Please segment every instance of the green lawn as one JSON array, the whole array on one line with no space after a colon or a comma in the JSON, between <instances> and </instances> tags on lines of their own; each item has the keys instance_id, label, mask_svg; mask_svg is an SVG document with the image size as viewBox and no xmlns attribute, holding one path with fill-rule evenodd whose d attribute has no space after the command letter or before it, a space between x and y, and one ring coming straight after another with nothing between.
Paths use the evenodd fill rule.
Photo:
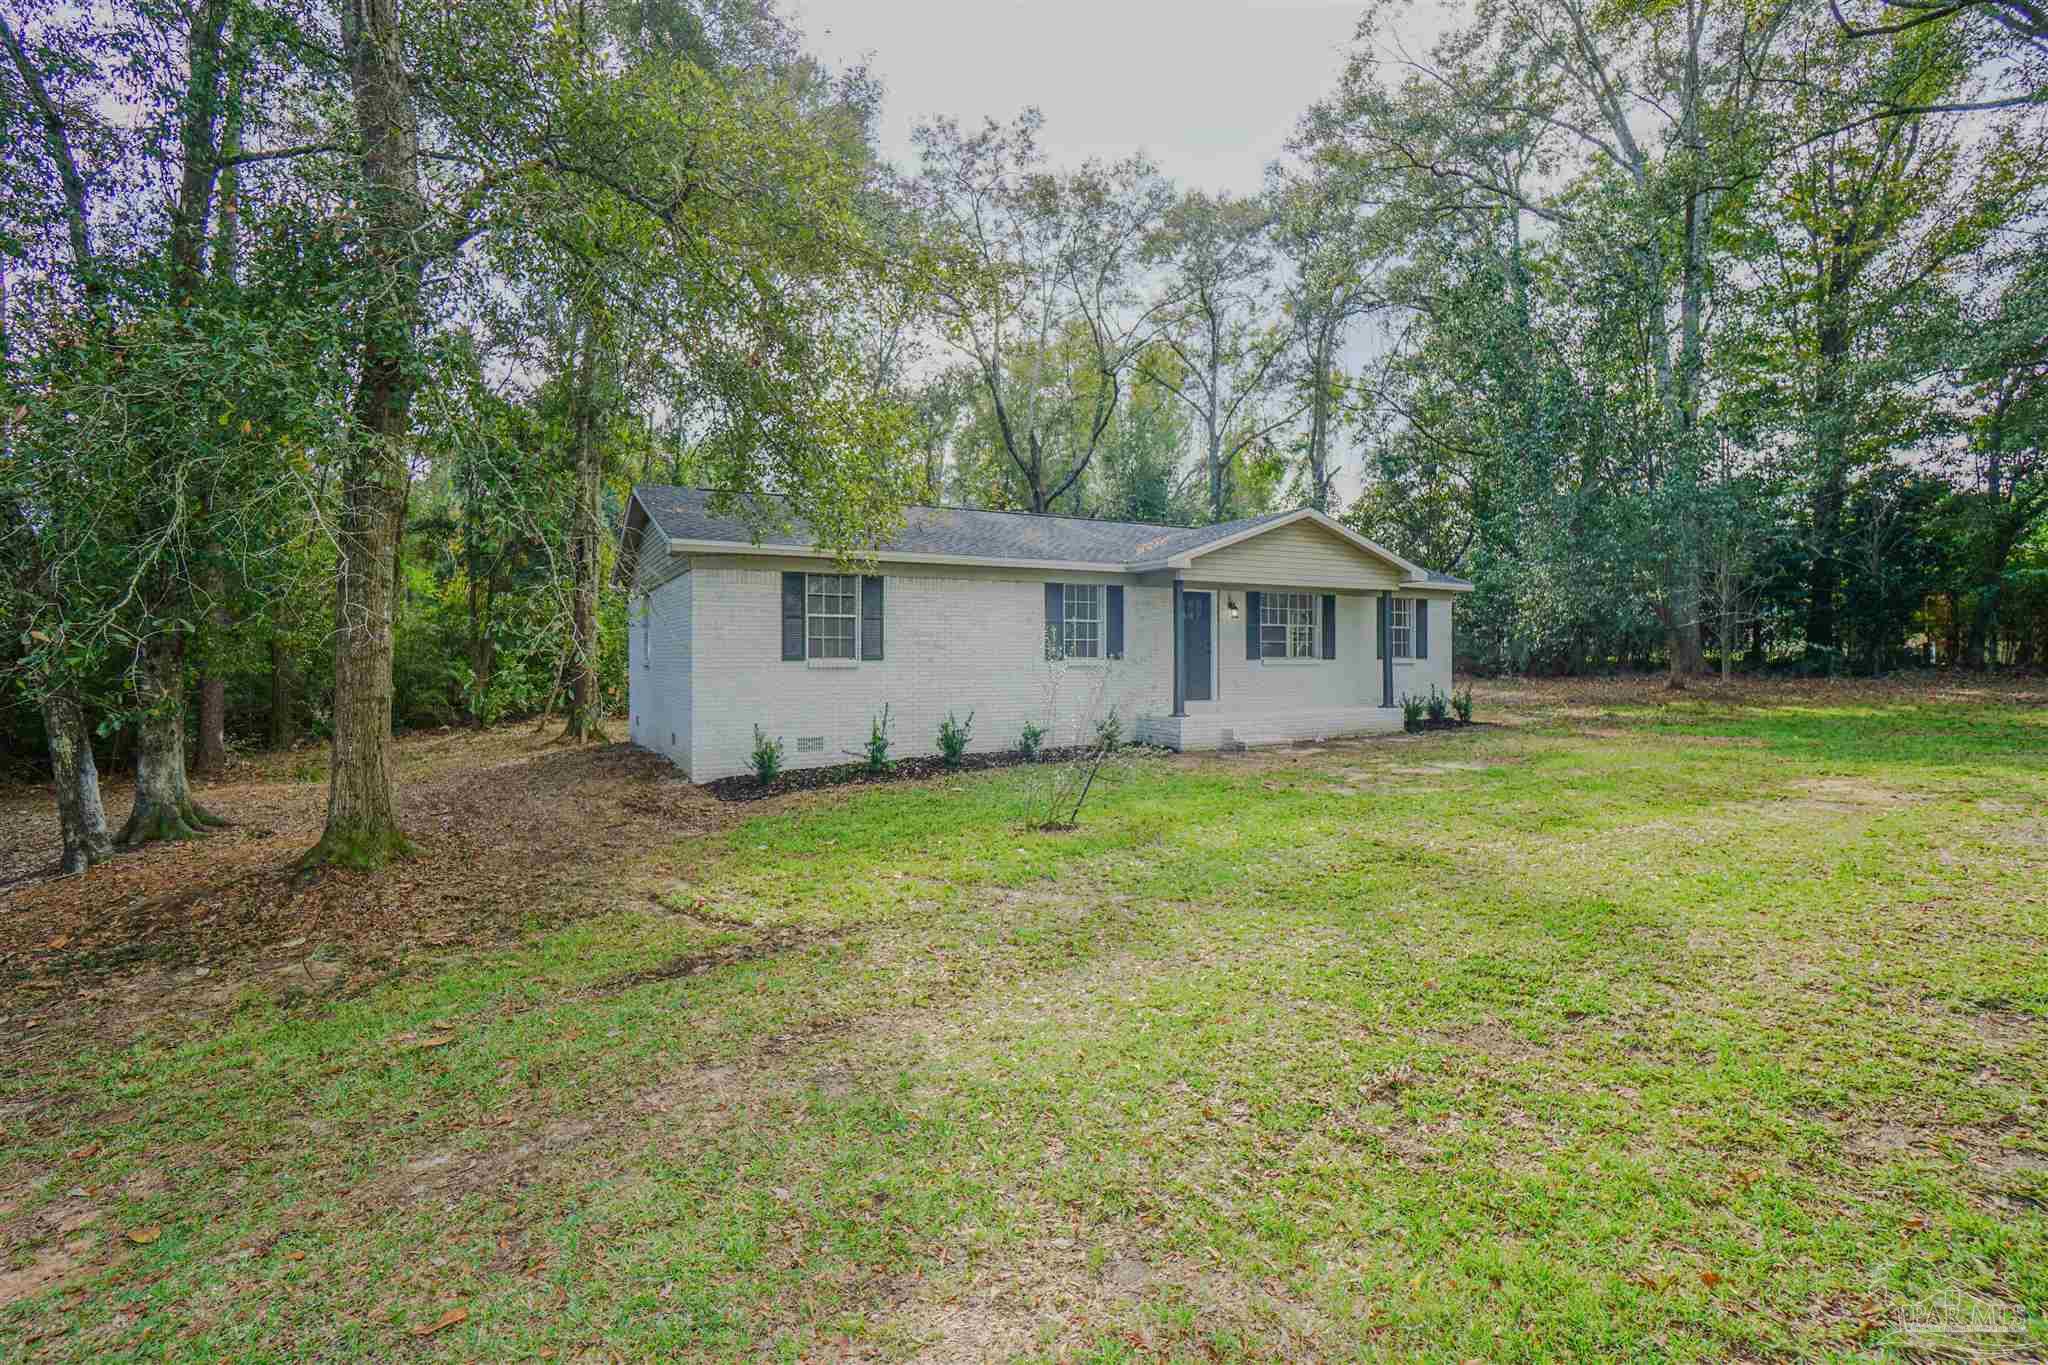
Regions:
<instances>
[{"instance_id":1,"label":"green lawn","mask_svg":"<svg viewBox=\"0 0 2048 1365\"><path fill-rule=\"evenodd\" d=\"M1099 796L1075 834L1025 831L1026 777L1014 771L829 798L767 812L694 849L667 906L618 911L347 1000L284 1007L258 997L206 1037L72 1056L60 1071L8 1076L0 1103L59 1087L67 1124L6 1128L0 1192L16 1270L75 1254L71 1282L0 1310L0 1359L669 1358L1463 1359L1865 1357L1943 1345L1915 1322L2016 1327L2007 1355L2048 1348L2048 711L2003 705L1911 705L1874 696L1847 705L1522 707L1505 727L1212 761L1144 760ZM58 1232L67 1209L98 1220Z\"/></svg>"}]
</instances>

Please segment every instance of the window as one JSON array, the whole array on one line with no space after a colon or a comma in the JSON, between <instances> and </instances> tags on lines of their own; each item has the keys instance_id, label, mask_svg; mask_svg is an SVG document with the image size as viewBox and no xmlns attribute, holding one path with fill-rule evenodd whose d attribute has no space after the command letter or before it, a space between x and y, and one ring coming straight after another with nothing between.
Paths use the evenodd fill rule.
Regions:
<instances>
[{"instance_id":1,"label":"window","mask_svg":"<svg viewBox=\"0 0 2048 1365\"><path fill-rule=\"evenodd\" d=\"M1104 622L1103 589L1100 585L1066 584L1063 589L1062 645L1068 658L1097 658L1103 655L1103 626Z\"/></svg>"},{"instance_id":2,"label":"window","mask_svg":"<svg viewBox=\"0 0 2048 1365\"><path fill-rule=\"evenodd\" d=\"M854 659L856 655L857 627L860 580L857 575L832 575L806 574L806 632L808 657L812 659Z\"/></svg>"},{"instance_id":3,"label":"window","mask_svg":"<svg viewBox=\"0 0 2048 1365\"><path fill-rule=\"evenodd\" d=\"M1316 658L1315 637L1315 611L1313 595L1306 593L1268 593L1260 595L1260 657L1265 658Z\"/></svg>"},{"instance_id":4,"label":"window","mask_svg":"<svg viewBox=\"0 0 2048 1365\"><path fill-rule=\"evenodd\" d=\"M1414 657L1413 609L1416 599L1397 598L1390 599L1389 635L1390 639L1389 652L1391 658L1402 659Z\"/></svg>"},{"instance_id":5,"label":"window","mask_svg":"<svg viewBox=\"0 0 2048 1365\"><path fill-rule=\"evenodd\" d=\"M641 660L643 669L651 668L651 599L643 598L641 605L642 646L641 651Z\"/></svg>"}]
</instances>

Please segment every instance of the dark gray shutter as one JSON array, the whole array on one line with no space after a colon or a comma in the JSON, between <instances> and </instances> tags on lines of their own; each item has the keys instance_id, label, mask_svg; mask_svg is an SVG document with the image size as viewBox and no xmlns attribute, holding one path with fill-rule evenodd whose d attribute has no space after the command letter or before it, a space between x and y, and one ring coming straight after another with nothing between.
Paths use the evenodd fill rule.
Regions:
<instances>
[{"instance_id":1,"label":"dark gray shutter","mask_svg":"<svg viewBox=\"0 0 2048 1365\"><path fill-rule=\"evenodd\" d=\"M1124 652L1124 588L1118 584L1106 588L1106 634L1107 638L1106 657L1120 659Z\"/></svg>"},{"instance_id":2,"label":"dark gray shutter","mask_svg":"<svg viewBox=\"0 0 2048 1365\"><path fill-rule=\"evenodd\" d=\"M1336 615L1337 599L1334 594L1325 594L1322 598L1322 657L1327 660L1334 660L1337 656L1337 638Z\"/></svg>"},{"instance_id":3,"label":"dark gray shutter","mask_svg":"<svg viewBox=\"0 0 2048 1365\"><path fill-rule=\"evenodd\" d=\"M861 586L861 644L860 657L864 660L882 660L884 656L883 611L883 578L877 575L863 576Z\"/></svg>"},{"instance_id":4,"label":"dark gray shutter","mask_svg":"<svg viewBox=\"0 0 2048 1365\"><path fill-rule=\"evenodd\" d=\"M782 660L802 660L805 656L805 575L800 572L784 572L782 578Z\"/></svg>"},{"instance_id":5,"label":"dark gray shutter","mask_svg":"<svg viewBox=\"0 0 2048 1365\"><path fill-rule=\"evenodd\" d=\"M1260 640L1260 622L1262 593L1249 591L1246 595L1246 634L1247 660L1256 660L1261 657Z\"/></svg>"},{"instance_id":6,"label":"dark gray shutter","mask_svg":"<svg viewBox=\"0 0 2048 1365\"><path fill-rule=\"evenodd\" d=\"M1383 660L1389 656L1391 638L1390 599L1384 592L1377 597L1377 623L1376 648L1378 653Z\"/></svg>"},{"instance_id":7,"label":"dark gray shutter","mask_svg":"<svg viewBox=\"0 0 2048 1365\"><path fill-rule=\"evenodd\" d=\"M1428 599L1412 599L1411 608L1414 621L1414 658L1425 659L1428 655Z\"/></svg>"},{"instance_id":8,"label":"dark gray shutter","mask_svg":"<svg viewBox=\"0 0 2048 1365\"><path fill-rule=\"evenodd\" d=\"M1045 593L1045 648L1048 659L1061 647L1063 622L1063 586L1056 582L1049 582L1044 585Z\"/></svg>"}]
</instances>

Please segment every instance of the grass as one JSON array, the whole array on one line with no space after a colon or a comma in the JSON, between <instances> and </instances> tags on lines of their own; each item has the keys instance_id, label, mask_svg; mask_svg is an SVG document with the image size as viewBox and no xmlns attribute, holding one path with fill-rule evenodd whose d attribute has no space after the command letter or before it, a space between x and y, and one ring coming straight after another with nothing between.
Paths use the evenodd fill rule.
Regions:
<instances>
[{"instance_id":1,"label":"grass","mask_svg":"<svg viewBox=\"0 0 2048 1365\"><path fill-rule=\"evenodd\" d=\"M2048 907L2048 715L2036 708L1806 700L1791 705L1613 704L1597 717L1531 704L1510 727L1215 761L1145 761L1101 795L1075 833L1026 832L1027 773L1006 771L785 805L701 842L665 905L616 911L342 1001L250 1001L214 1031L81 1054L4 1081L0 1200L16 1268L54 1281L0 1311L0 1357L49 1359L759 1357L1444 1359L1882 1357L1943 1344L1915 1324L1973 1317L2013 1329L2008 1353L2048 1351Z\"/></svg>"}]
</instances>

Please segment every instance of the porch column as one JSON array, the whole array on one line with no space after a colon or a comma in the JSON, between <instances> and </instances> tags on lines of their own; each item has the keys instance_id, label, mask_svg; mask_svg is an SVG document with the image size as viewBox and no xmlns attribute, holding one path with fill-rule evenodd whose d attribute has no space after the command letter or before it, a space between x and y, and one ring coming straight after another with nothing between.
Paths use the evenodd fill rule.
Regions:
<instances>
[{"instance_id":1,"label":"porch column","mask_svg":"<svg viewBox=\"0 0 2048 1365\"><path fill-rule=\"evenodd\" d=\"M1381 590L1378 596L1377 648L1381 664L1383 691L1382 707L1392 708L1395 704L1393 685L1393 664L1391 656L1391 590Z\"/></svg>"},{"instance_id":2,"label":"porch column","mask_svg":"<svg viewBox=\"0 0 2048 1365\"><path fill-rule=\"evenodd\" d=\"M1184 677L1185 649L1183 612L1183 583L1177 576L1172 583L1171 606L1173 622L1172 697L1172 716L1185 717Z\"/></svg>"}]
</instances>

